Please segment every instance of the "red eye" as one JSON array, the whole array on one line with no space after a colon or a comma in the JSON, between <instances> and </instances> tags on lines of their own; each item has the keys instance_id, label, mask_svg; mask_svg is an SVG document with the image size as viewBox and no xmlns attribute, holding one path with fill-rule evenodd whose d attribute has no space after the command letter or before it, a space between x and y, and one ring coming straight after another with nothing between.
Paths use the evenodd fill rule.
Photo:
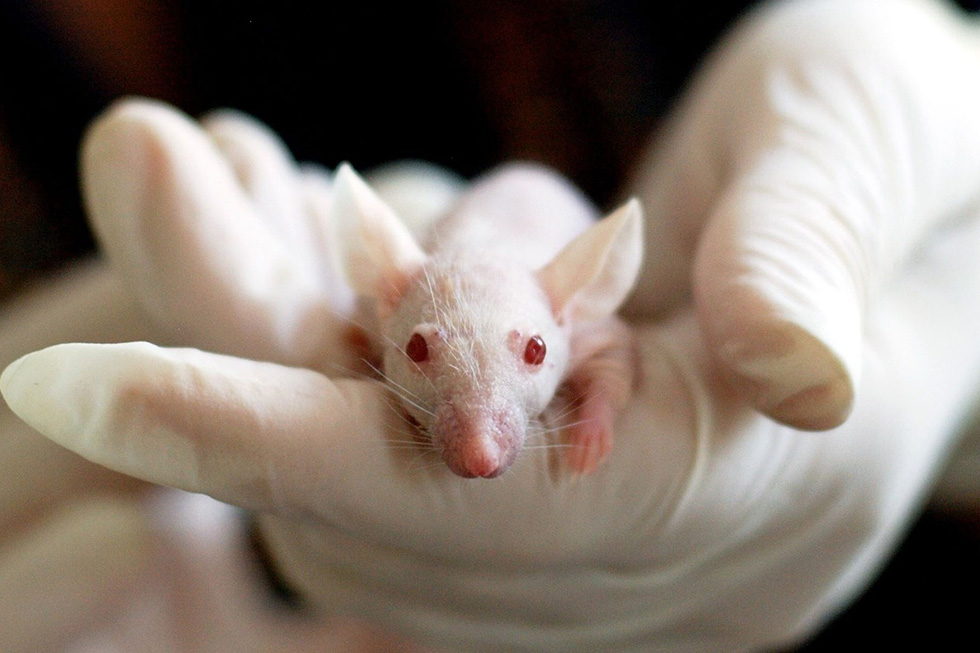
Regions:
<instances>
[{"instance_id":1,"label":"red eye","mask_svg":"<svg viewBox=\"0 0 980 653\"><path fill-rule=\"evenodd\" d=\"M530 365L541 365L545 359L546 353L546 346L544 340L539 336L535 335L529 339L526 345L523 358L526 363Z\"/></svg>"},{"instance_id":2,"label":"red eye","mask_svg":"<svg viewBox=\"0 0 980 653\"><path fill-rule=\"evenodd\" d=\"M424 337L418 333L413 333L405 348L405 352L409 359L416 363L420 363L429 359L429 353L427 343Z\"/></svg>"}]
</instances>

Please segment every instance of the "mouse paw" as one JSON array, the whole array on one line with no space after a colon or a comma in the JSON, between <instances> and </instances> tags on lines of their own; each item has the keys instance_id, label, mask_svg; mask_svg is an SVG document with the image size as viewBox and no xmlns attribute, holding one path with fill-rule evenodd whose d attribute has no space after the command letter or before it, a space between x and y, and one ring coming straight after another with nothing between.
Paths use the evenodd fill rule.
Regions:
<instances>
[{"instance_id":1,"label":"mouse paw","mask_svg":"<svg viewBox=\"0 0 980 653\"><path fill-rule=\"evenodd\" d=\"M570 446L568 454L568 462L573 471L580 474L591 474L608 455L612 448L615 411L611 402L595 398L577 407L575 424L569 428L568 442Z\"/></svg>"},{"instance_id":2,"label":"mouse paw","mask_svg":"<svg viewBox=\"0 0 980 653\"><path fill-rule=\"evenodd\" d=\"M574 337L575 361L562 391L572 407L573 426L568 427L567 443L571 445L567 459L572 469L581 474L592 473L608 455L612 447L614 422L618 412L626 403L632 393L635 359L635 340L630 329L615 319L598 324L589 322L590 328L582 328Z\"/></svg>"}]
</instances>

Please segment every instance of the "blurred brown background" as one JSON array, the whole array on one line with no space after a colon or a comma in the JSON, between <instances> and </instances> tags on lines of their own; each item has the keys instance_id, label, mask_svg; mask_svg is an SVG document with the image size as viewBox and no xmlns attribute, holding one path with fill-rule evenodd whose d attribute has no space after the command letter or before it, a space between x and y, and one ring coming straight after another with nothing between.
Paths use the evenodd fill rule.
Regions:
<instances>
[{"instance_id":1,"label":"blurred brown background","mask_svg":"<svg viewBox=\"0 0 980 653\"><path fill-rule=\"evenodd\" d=\"M207 0L0 0L0 298L10 295L46 271L92 251L93 244L81 212L76 184L76 149L86 123L116 97L135 93L164 99L193 114L228 105L251 113L280 133L298 158L333 166L346 159L362 169L401 157L435 161L469 177L506 158L530 158L561 169L601 204L607 201L707 48L751 2L720 0L712 3L581 0L543 0L470 3L430 0L379 7L369 3L222 2ZM962 635L971 639L980 569L980 526L975 516L927 513L875 587L805 650L830 651L864 633L885 647L914 635ZM961 2L975 11L979 0Z\"/></svg>"},{"instance_id":2,"label":"blurred brown background","mask_svg":"<svg viewBox=\"0 0 980 653\"><path fill-rule=\"evenodd\" d=\"M331 165L349 158L358 168L405 157L429 159L470 176L506 158L536 158L565 172L600 201L607 198L706 47L747 3L716 1L710 11L683 1L652 4L638 1L547 0L464 3L434 0L386 5L383 10L369 3L218 2L210 0L0 0L0 224L4 237L0 252L0 297L33 271L49 267L92 247L78 205L75 174L76 147L85 124L115 97L134 93L164 99L193 114L228 105L257 116L281 134L298 158Z\"/></svg>"}]
</instances>

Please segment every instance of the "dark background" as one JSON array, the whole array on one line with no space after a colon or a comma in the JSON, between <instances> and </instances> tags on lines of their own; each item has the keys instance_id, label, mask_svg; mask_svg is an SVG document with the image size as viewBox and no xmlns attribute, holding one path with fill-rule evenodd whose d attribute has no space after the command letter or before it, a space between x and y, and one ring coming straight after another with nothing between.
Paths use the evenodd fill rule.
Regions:
<instances>
[{"instance_id":1,"label":"dark background","mask_svg":"<svg viewBox=\"0 0 980 653\"><path fill-rule=\"evenodd\" d=\"M94 250L77 192L76 149L85 125L114 98L135 93L164 99L195 115L227 105L255 115L281 134L298 159L318 161L332 167L344 159L361 168L400 158L430 159L469 177L507 158L535 159L563 171L600 203L608 200L708 47L751 2L549 0L481 2L419 1L378 7L368 2L316 3L187 0L0 0L0 298L10 295L46 271ZM912 636L975 639L976 588L980 585L980 520L976 513L926 513L876 584L804 651L833 651L864 635L883 647L906 642ZM960 3L975 10L980 0Z\"/></svg>"}]
</instances>

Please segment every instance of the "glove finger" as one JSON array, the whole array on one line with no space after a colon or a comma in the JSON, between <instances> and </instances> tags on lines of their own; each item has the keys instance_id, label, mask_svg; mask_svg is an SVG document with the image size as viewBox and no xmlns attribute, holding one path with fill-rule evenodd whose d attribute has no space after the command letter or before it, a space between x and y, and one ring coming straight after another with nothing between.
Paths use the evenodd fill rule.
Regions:
<instances>
[{"instance_id":1,"label":"glove finger","mask_svg":"<svg viewBox=\"0 0 980 653\"><path fill-rule=\"evenodd\" d=\"M286 248L294 254L298 265L314 265L312 223L308 218L299 169L283 141L268 127L246 114L232 110L218 110L201 119L202 126L233 170L242 188L249 198L258 216L266 221L276 235L283 240Z\"/></svg>"},{"instance_id":2,"label":"glove finger","mask_svg":"<svg viewBox=\"0 0 980 653\"><path fill-rule=\"evenodd\" d=\"M872 1L856 3L831 2L790 5L759 18L728 43L693 94L689 122L676 127L670 145L681 143L690 150L656 188L648 203L679 211L679 219L659 228L670 232L650 249L683 245L663 274L668 288L659 295L685 293L686 256L695 253L694 291L699 317L713 352L740 391L767 415L800 428L825 429L840 423L850 411L859 377L864 320L882 287L890 283L939 222L955 218L976 197L978 182L972 172L980 161L980 136L962 136L960 126L973 124L980 102L977 91L960 83L980 70L974 37L937 7L920 3L883 3Z\"/></svg>"},{"instance_id":3,"label":"glove finger","mask_svg":"<svg viewBox=\"0 0 980 653\"><path fill-rule=\"evenodd\" d=\"M382 432L386 413L375 404L381 399L370 390L374 384L354 381L333 383L315 372L187 349L164 349L143 342L114 345L64 344L34 352L9 365L1 382L8 405L20 418L56 442L101 465L157 483L209 494L230 503L264 509L298 504L320 475L342 474L332 461L345 458L342 441Z\"/></svg>"},{"instance_id":4,"label":"glove finger","mask_svg":"<svg viewBox=\"0 0 980 653\"><path fill-rule=\"evenodd\" d=\"M186 349L165 349L141 342L115 345L65 344L32 353L11 364L0 378L4 398L18 416L47 437L98 464L155 483L211 495L217 499L256 510L287 515L305 514L321 518L305 524L319 529L332 524L342 531L371 529L371 535L401 549L485 557L485 532L501 532L499 547L525 559L552 560L555 554L550 534L568 527L566 512L580 509L582 490L594 498L579 521L584 533L577 545L588 551L606 530L596 528L630 518L608 504L619 495L604 495L599 474L579 481L562 466L560 448L529 444L503 483L465 482L450 473L439 454L419 443L381 384L355 380L330 380L315 372ZM678 384L671 366L653 364L646 377L662 381L650 406L642 409L651 419L635 419L618 437L624 448L612 452L609 467L633 470L636 458L659 461L655 469L645 469L643 486L637 488L636 504L669 502L690 457L689 439L676 436L691 424L690 411L683 406L687 392ZM539 524L534 534L503 527L517 517ZM574 556L572 546L563 555Z\"/></svg>"},{"instance_id":5,"label":"glove finger","mask_svg":"<svg viewBox=\"0 0 980 653\"><path fill-rule=\"evenodd\" d=\"M334 249L330 242L332 231L329 227L333 203L331 175L327 169L313 164L297 165L283 141L268 127L250 116L234 110L220 110L203 117L202 126L231 166L242 187L254 206L258 217L265 220L295 258L297 266L307 267L312 278L316 280L327 302L338 315L351 315L354 308L354 297L334 262Z\"/></svg>"},{"instance_id":6,"label":"glove finger","mask_svg":"<svg viewBox=\"0 0 980 653\"><path fill-rule=\"evenodd\" d=\"M345 351L337 342L341 321L325 297L320 281L308 266L299 264L296 256L249 201L224 157L193 122L167 106L143 100L124 100L108 111L88 132L82 151L82 184L89 214L104 250L154 318L183 341L221 352L244 353L256 358L325 367Z\"/></svg>"},{"instance_id":7,"label":"glove finger","mask_svg":"<svg viewBox=\"0 0 980 653\"><path fill-rule=\"evenodd\" d=\"M838 429L810 437L761 417L729 412L725 403L704 401L699 423L706 425L684 494L666 527L650 537L661 560L674 567L693 570L667 594L682 620L671 624L675 630L693 626L708 614L721 615L726 623L738 623L740 630L785 643L810 632L864 588L890 553L921 505L966 416L973 411L980 387L980 340L975 336L980 306L980 219L952 226L921 249L916 264L903 270L895 284L883 291L875 311L866 319L862 376L852 417Z\"/></svg>"}]
</instances>

